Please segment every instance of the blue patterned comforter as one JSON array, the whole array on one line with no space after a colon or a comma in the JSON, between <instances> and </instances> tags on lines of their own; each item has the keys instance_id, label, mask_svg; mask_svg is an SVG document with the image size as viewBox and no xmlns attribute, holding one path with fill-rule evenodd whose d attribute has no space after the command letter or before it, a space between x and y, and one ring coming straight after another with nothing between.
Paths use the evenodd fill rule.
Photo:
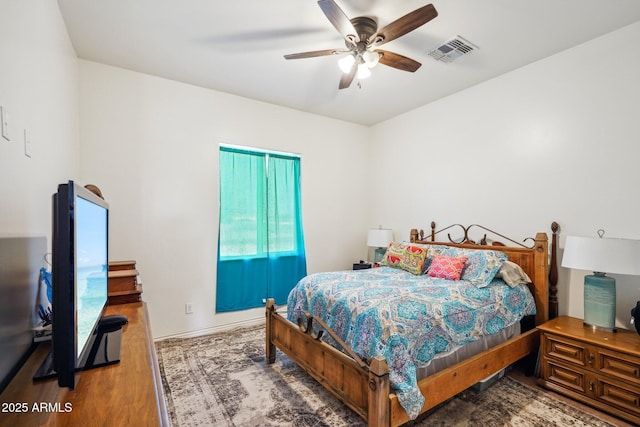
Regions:
<instances>
[{"instance_id":1,"label":"blue patterned comforter","mask_svg":"<svg viewBox=\"0 0 640 427\"><path fill-rule=\"evenodd\" d=\"M433 278L425 275L417 276L399 269L381 267L373 269L312 274L302 279L290 293L288 299L288 319L295 323L302 312L306 312L325 321L358 356L364 359L380 356L385 357L390 369L390 384L408 415L413 419L418 415L424 403L424 399L417 386L416 367L427 363L437 354L448 353L465 344L477 340L481 335L493 334L519 321L524 315L535 314L535 302L525 284L511 288L498 278L485 288L479 288L466 281L453 281Z\"/></svg>"}]
</instances>

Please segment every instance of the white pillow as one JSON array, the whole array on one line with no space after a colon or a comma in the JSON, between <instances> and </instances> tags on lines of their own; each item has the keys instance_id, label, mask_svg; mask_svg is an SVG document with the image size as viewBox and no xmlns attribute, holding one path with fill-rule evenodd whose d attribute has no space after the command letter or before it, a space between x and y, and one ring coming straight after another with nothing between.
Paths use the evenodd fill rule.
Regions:
<instances>
[{"instance_id":1,"label":"white pillow","mask_svg":"<svg viewBox=\"0 0 640 427\"><path fill-rule=\"evenodd\" d=\"M513 262L509 261L505 261L496 275L496 277L500 278L506 282L510 287L514 287L520 284L525 283L531 283L531 279L519 265Z\"/></svg>"}]
</instances>

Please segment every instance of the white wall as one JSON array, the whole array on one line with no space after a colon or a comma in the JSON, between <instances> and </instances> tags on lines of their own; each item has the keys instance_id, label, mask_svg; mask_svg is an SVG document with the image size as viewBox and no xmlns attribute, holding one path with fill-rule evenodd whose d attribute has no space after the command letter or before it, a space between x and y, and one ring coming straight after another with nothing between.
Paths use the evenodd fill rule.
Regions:
<instances>
[{"instance_id":1,"label":"white wall","mask_svg":"<svg viewBox=\"0 0 640 427\"><path fill-rule=\"evenodd\" d=\"M115 260L136 259L143 285L143 299L148 302L154 337L213 329L248 320L265 318L263 309L215 315L216 261L218 213L218 146L222 142L301 154L303 216L309 272L346 268L366 255L367 207L368 195L355 191L369 184L369 160L366 154L368 128L270 105L235 96L86 61L80 61L81 100L82 182L99 185L111 208L110 259ZM193 303L194 314L185 315L184 304Z\"/></svg>"},{"instance_id":2,"label":"white wall","mask_svg":"<svg viewBox=\"0 0 640 427\"><path fill-rule=\"evenodd\" d=\"M627 41L640 39L639 23L371 128L362 127L80 60L80 69L55 2L23 2L0 0L0 104L10 112L13 141L0 140L0 235L50 235L50 196L58 183L71 179L100 185L112 207L111 259L137 259L144 286L144 299L149 302L155 337L206 329L262 317L262 310L215 316L215 250L218 201L217 143L225 142L303 154L303 203L309 272L347 267L366 255L366 228L380 224L394 228L397 238L404 239L411 227L427 227L430 221L486 224L510 235L523 236L546 230L553 219L562 225L561 247L567 234L591 235L600 227L613 237L640 238L636 184L640 181L635 163L640 150L636 148L640 125L637 117L640 88L634 83L640 71L640 51L628 48ZM582 317L582 276L586 273L561 269L561 312ZM634 277L618 276L618 324L628 326L628 312L640 295L639 281ZM23 129L32 140L32 158L24 157ZM193 302L196 313L184 315L184 302ZM374 183L376 198L361 191Z\"/></svg>"},{"instance_id":3,"label":"white wall","mask_svg":"<svg viewBox=\"0 0 640 427\"><path fill-rule=\"evenodd\" d=\"M78 131L78 75L77 60L56 2L44 2L0 0L0 105L9 112L11 141L0 138L0 236L47 236L50 245L51 217L51 195L57 190L57 184L75 178L78 172L79 146ZM32 143L32 158L26 158L24 148L24 129Z\"/></svg>"},{"instance_id":4,"label":"white wall","mask_svg":"<svg viewBox=\"0 0 640 427\"><path fill-rule=\"evenodd\" d=\"M640 22L413 111L373 127L373 170L392 170L380 179L379 194L372 211L378 213L381 221L395 229L397 235L405 236L412 227L428 227L432 219L442 226L458 222L466 225L478 223L511 236L530 237L539 231L549 231L549 224L555 219L561 226L561 248L567 235L596 235L597 229L604 229L609 237L640 238L640 201L638 196L640 145L639 99L640 49L629 49L629 40L640 40ZM584 271L575 272L562 268L559 286L560 312L578 317L583 315L582 287ZM618 280L618 326L629 327L629 311L640 297L640 277L616 276Z\"/></svg>"}]
</instances>

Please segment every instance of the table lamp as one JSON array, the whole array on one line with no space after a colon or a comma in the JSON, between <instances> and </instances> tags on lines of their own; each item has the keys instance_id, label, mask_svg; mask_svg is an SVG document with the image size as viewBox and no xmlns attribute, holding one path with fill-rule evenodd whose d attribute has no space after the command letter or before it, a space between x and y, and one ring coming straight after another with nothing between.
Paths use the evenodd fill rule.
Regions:
<instances>
[{"instance_id":1,"label":"table lamp","mask_svg":"<svg viewBox=\"0 0 640 427\"><path fill-rule=\"evenodd\" d=\"M379 263L382 259L389 245L393 240L393 231L390 229L377 228L379 229L370 229L368 232L367 245L370 247L375 247L374 256L374 262Z\"/></svg>"},{"instance_id":2,"label":"table lamp","mask_svg":"<svg viewBox=\"0 0 640 427\"><path fill-rule=\"evenodd\" d=\"M562 262L562 267L593 271L593 274L584 276L584 324L593 328L611 331L615 331L616 298L616 286L615 279L605 275L609 273L631 275L640 275L640 240L636 240L616 238L604 238L604 231L598 230L599 237L589 237L567 236Z\"/></svg>"}]
</instances>

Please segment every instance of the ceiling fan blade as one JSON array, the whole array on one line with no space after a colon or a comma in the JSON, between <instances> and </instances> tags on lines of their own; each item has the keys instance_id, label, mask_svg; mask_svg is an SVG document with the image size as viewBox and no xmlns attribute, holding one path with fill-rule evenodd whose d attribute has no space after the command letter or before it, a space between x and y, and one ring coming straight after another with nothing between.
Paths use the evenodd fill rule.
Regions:
<instances>
[{"instance_id":1,"label":"ceiling fan blade","mask_svg":"<svg viewBox=\"0 0 640 427\"><path fill-rule=\"evenodd\" d=\"M350 72L342 74L339 85L339 89L345 89L349 87L352 83L356 75L357 69L357 65L358 64L354 63L350 71Z\"/></svg>"},{"instance_id":2,"label":"ceiling fan blade","mask_svg":"<svg viewBox=\"0 0 640 427\"><path fill-rule=\"evenodd\" d=\"M381 50L374 51L380 53L379 63L401 70L410 72L414 72L421 67L421 63L414 60L405 56L395 53L387 51Z\"/></svg>"},{"instance_id":3,"label":"ceiling fan blade","mask_svg":"<svg viewBox=\"0 0 640 427\"><path fill-rule=\"evenodd\" d=\"M323 50L304 52L284 55L284 59L298 59L316 57L322 56L326 56L338 54L349 52L348 50L336 49L326 49L328 50Z\"/></svg>"},{"instance_id":4,"label":"ceiling fan blade","mask_svg":"<svg viewBox=\"0 0 640 427\"><path fill-rule=\"evenodd\" d=\"M318 4L328 19L341 35L349 42L354 44L360 41L359 37L355 28L347 16L333 0L319 0Z\"/></svg>"},{"instance_id":5,"label":"ceiling fan blade","mask_svg":"<svg viewBox=\"0 0 640 427\"><path fill-rule=\"evenodd\" d=\"M432 3L431 3L405 15L389 24L369 38L369 43L378 46L393 40L406 34L425 24L439 15Z\"/></svg>"}]
</instances>

